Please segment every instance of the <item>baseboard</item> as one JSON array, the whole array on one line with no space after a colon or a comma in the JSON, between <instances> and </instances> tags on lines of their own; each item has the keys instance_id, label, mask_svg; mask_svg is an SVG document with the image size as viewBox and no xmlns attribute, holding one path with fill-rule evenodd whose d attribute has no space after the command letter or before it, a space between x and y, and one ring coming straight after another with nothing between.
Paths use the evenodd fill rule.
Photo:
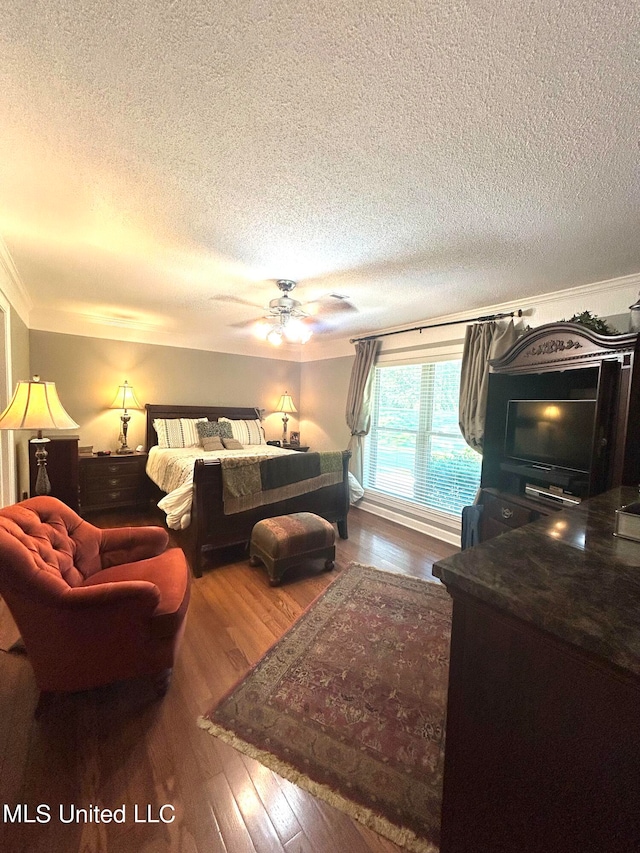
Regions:
<instances>
[{"instance_id":1,"label":"baseboard","mask_svg":"<svg viewBox=\"0 0 640 853\"><path fill-rule=\"evenodd\" d=\"M461 536L460 530L447 530L437 525L391 509L368 501L365 497L356 504L357 508L374 515L388 520L408 528L427 535L455 546L460 546Z\"/></svg>"}]
</instances>

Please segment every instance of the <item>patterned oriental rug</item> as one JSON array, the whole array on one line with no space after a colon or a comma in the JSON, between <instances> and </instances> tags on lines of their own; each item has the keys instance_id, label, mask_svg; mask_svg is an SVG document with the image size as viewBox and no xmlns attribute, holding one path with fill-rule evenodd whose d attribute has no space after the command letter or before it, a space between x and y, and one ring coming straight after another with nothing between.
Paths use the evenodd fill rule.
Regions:
<instances>
[{"instance_id":1,"label":"patterned oriental rug","mask_svg":"<svg viewBox=\"0 0 640 853\"><path fill-rule=\"evenodd\" d=\"M198 723L201 727L402 846L418 853L438 853L451 615L451 600L442 585L351 563L243 679Z\"/></svg>"}]
</instances>

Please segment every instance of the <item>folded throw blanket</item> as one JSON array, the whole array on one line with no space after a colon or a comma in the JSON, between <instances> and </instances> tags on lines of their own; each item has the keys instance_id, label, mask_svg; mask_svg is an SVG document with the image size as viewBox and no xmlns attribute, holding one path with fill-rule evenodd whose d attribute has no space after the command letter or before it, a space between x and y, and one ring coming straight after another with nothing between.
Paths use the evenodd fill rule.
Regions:
<instances>
[{"instance_id":1,"label":"folded throw blanket","mask_svg":"<svg viewBox=\"0 0 640 853\"><path fill-rule=\"evenodd\" d=\"M243 497L258 492L262 489L262 484L260 468L261 458L254 456L223 458L219 460L222 467L223 491L223 499Z\"/></svg>"},{"instance_id":2,"label":"folded throw blanket","mask_svg":"<svg viewBox=\"0 0 640 853\"><path fill-rule=\"evenodd\" d=\"M339 483L342 479L342 451L299 453L271 458L249 457L221 458L225 514L231 514L262 505L282 500L329 485Z\"/></svg>"},{"instance_id":3,"label":"folded throw blanket","mask_svg":"<svg viewBox=\"0 0 640 853\"><path fill-rule=\"evenodd\" d=\"M297 452L290 455L261 460L260 467L262 490L268 490L281 487L299 481L312 478L320 475L320 453L316 452L309 453Z\"/></svg>"}]
</instances>

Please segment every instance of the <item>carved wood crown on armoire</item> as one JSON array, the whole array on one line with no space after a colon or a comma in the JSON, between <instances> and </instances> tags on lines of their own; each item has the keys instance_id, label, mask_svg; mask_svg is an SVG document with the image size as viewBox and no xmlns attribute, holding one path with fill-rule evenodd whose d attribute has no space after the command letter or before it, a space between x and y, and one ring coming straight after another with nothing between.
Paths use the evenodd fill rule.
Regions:
<instances>
[{"instance_id":1,"label":"carved wood crown on armoire","mask_svg":"<svg viewBox=\"0 0 640 853\"><path fill-rule=\"evenodd\" d=\"M640 484L640 380L638 368L639 336L635 333L603 336L575 323L552 323L527 332L503 356L490 362L480 501L483 511L480 526L480 541L485 540L620 485Z\"/></svg>"}]
</instances>

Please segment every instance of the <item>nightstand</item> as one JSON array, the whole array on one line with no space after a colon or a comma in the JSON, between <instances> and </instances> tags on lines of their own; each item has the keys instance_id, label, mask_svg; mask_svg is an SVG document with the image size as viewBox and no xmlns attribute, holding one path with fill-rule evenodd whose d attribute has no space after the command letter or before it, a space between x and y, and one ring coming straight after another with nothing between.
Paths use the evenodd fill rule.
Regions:
<instances>
[{"instance_id":1,"label":"nightstand","mask_svg":"<svg viewBox=\"0 0 640 853\"><path fill-rule=\"evenodd\" d=\"M142 505L148 501L149 495L148 486L149 482L145 470L147 458L146 452L136 453L127 455L91 456L79 456L80 510L81 514L91 511Z\"/></svg>"},{"instance_id":2,"label":"nightstand","mask_svg":"<svg viewBox=\"0 0 640 853\"><path fill-rule=\"evenodd\" d=\"M309 446L308 446L285 444L280 445L285 449L296 450L294 451L305 452L309 451Z\"/></svg>"}]
</instances>

